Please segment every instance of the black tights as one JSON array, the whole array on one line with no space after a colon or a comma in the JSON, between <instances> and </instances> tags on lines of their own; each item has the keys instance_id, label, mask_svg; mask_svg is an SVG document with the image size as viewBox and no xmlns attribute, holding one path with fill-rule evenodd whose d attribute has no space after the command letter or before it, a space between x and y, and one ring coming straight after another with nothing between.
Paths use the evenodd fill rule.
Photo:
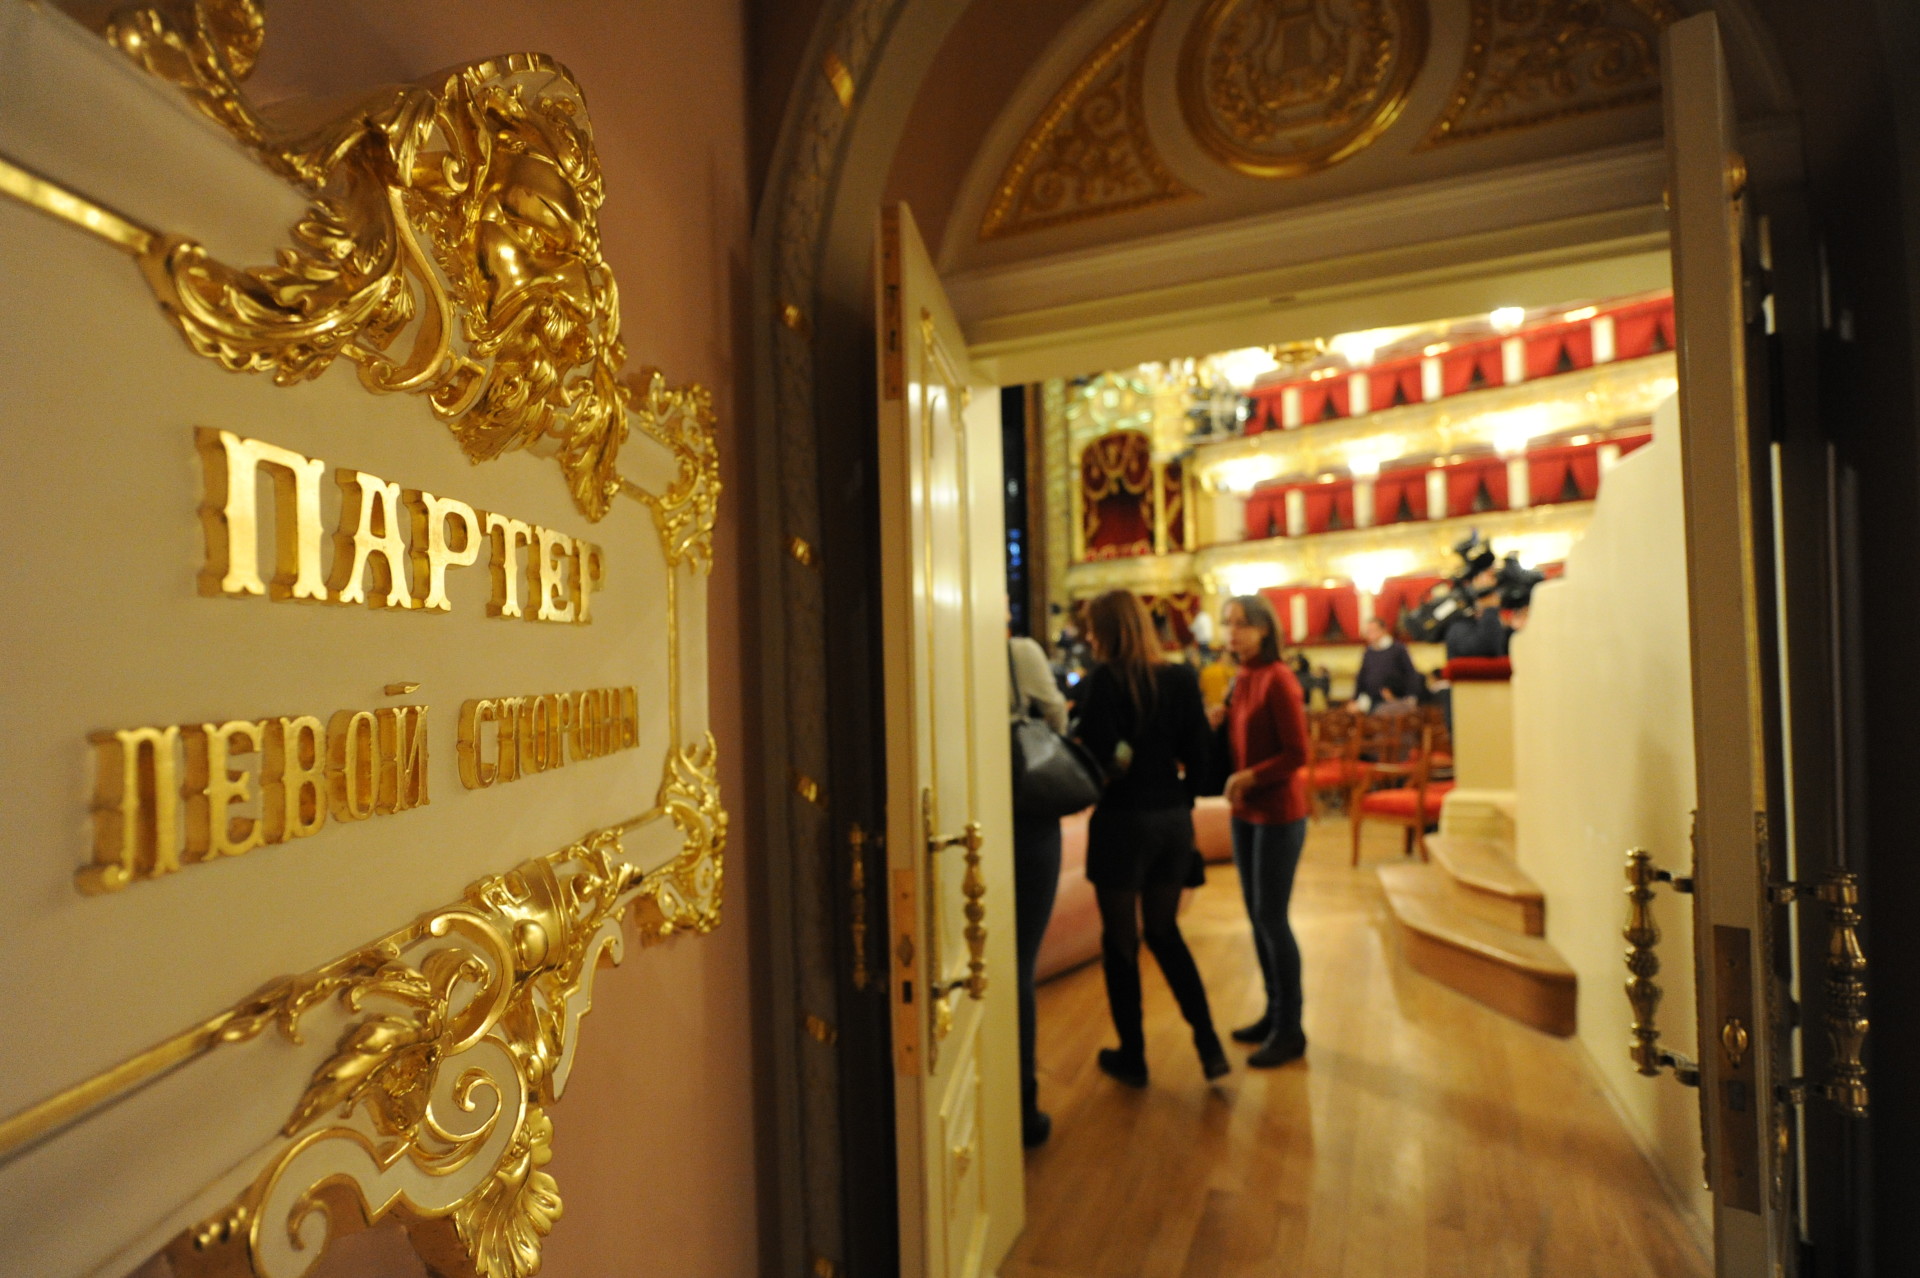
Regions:
<instances>
[{"instance_id":1,"label":"black tights","mask_svg":"<svg viewBox=\"0 0 1920 1278\"><path fill-rule=\"evenodd\" d=\"M1178 926L1177 915L1183 888L1177 884L1150 884L1137 892L1126 888L1096 887L1103 928L1102 946L1104 974L1110 1009L1122 1052L1135 1059L1145 1059L1138 952L1143 935L1192 1030L1196 1046L1204 1050L1218 1043L1203 982Z\"/></svg>"}]
</instances>

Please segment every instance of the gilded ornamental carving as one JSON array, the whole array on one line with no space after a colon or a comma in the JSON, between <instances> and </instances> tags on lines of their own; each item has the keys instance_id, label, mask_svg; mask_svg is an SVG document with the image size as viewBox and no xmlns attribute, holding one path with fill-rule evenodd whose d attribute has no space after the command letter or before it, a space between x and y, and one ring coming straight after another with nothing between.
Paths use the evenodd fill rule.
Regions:
<instances>
[{"instance_id":1,"label":"gilded ornamental carving","mask_svg":"<svg viewBox=\"0 0 1920 1278\"><path fill-rule=\"evenodd\" d=\"M1065 83L1029 129L997 185L980 227L979 238L987 240L1147 206L1187 196L1192 192L1168 170L1155 149L1146 125L1142 90L1147 46L1166 0L1150 0L1107 37Z\"/></svg>"},{"instance_id":2,"label":"gilded ornamental carving","mask_svg":"<svg viewBox=\"0 0 1920 1278\"><path fill-rule=\"evenodd\" d=\"M570 847L471 885L461 900L317 971L277 981L218 1020L219 1042L244 1042L270 1029L300 1043L308 1018L330 1003L347 1013L347 1023L283 1127L280 1147L232 1207L175 1240L168 1252L177 1273L297 1278L316 1263L330 1236L396 1214L440 1272L471 1272L479 1278L522 1278L538 1271L542 1242L563 1210L557 1184L547 1171L554 1128L544 1109L564 1093L596 969L621 960L627 914L640 917L642 942L717 926L725 814L719 809L711 738L701 748L676 754L662 788L662 806L688 838L680 857L648 874L626 861L619 829L596 831Z\"/></svg>"},{"instance_id":3,"label":"gilded ornamental carving","mask_svg":"<svg viewBox=\"0 0 1920 1278\"><path fill-rule=\"evenodd\" d=\"M620 488L617 466L631 393L618 376L624 360L615 283L601 253L596 211L604 198L601 174L581 91L565 68L541 54L515 54L463 66L421 83L384 89L316 129L281 132L254 110L241 87L259 51L265 26L262 0L161 0L120 10L108 21L108 38L147 70L179 86L195 104L312 200L273 265L241 268L218 261L191 238L152 233L135 254L161 305L195 351L234 371L266 372L285 385L314 377L344 357L371 391L421 394L475 462L523 448L556 457L581 512L599 520Z\"/></svg>"},{"instance_id":4,"label":"gilded ornamental carving","mask_svg":"<svg viewBox=\"0 0 1920 1278\"><path fill-rule=\"evenodd\" d=\"M1447 107L1426 138L1422 147L1504 132L1556 119L1659 100L1659 34L1680 15L1670 0L1473 0L1468 50Z\"/></svg>"},{"instance_id":5,"label":"gilded ornamental carving","mask_svg":"<svg viewBox=\"0 0 1920 1278\"><path fill-rule=\"evenodd\" d=\"M435 1273L521 1278L538 1271L542 1242L563 1210L549 1163L554 1128L547 1111L565 1090L596 969L620 961L630 928L644 945L719 925L727 828L712 734L682 718L681 593L709 571L720 479L711 396L702 386L673 387L655 370L624 376L617 291L599 242L600 170L580 89L563 67L540 54L506 55L372 94L321 126L284 132L255 110L242 90L265 35L262 0L152 0L114 13L106 37L142 67L172 84L307 198L307 210L270 266L223 264L192 238L143 226L0 156L0 191L118 246L136 261L164 314L194 351L229 369L296 385L344 359L371 392L419 394L473 462L522 449L557 461L577 509L599 521L622 492L650 509L666 567L667 749L648 811L470 886L461 899L314 971L274 981L246 1000L103 1072L0 1121L0 1158L17 1155L193 1059L266 1036L331 1044L275 1137L256 1153L237 1199L167 1248L176 1274L291 1278L311 1270L332 1236L394 1215ZM664 448L673 465L654 488L623 477L617 459L631 429ZM674 850L652 867L630 860L622 840L641 832ZM288 552L305 573L305 544L288 522Z\"/></svg>"},{"instance_id":6,"label":"gilded ornamental carving","mask_svg":"<svg viewBox=\"0 0 1920 1278\"><path fill-rule=\"evenodd\" d=\"M1424 0L1210 0L1185 34L1177 80L1181 110L1196 141L1220 162L1251 177L1278 178L1303 175L1335 165L1369 146L1397 120L1427 51L1427 15Z\"/></svg>"}]
</instances>

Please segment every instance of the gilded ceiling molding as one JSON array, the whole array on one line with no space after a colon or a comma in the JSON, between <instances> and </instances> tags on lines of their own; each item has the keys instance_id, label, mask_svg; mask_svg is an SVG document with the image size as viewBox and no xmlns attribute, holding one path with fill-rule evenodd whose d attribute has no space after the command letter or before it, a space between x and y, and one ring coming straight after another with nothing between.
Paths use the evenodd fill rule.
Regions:
<instances>
[{"instance_id":1,"label":"gilded ceiling molding","mask_svg":"<svg viewBox=\"0 0 1920 1278\"><path fill-rule=\"evenodd\" d=\"M181 88L196 105L312 200L273 265L240 268L216 261L199 242L151 231L129 244L161 306L194 350L235 372L267 372L282 386L310 379L344 357L371 391L421 394L474 462L524 448L556 458L581 513L598 521L621 486L616 457L629 429L616 287L602 253L596 216L604 188L581 90L563 66L540 54L506 55L377 92L327 123L301 131L277 131L250 104L242 88L265 37L263 0L153 0L116 11L106 26L108 39L145 69Z\"/></svg>"},{"instance_id":2,"label":"gilded ceiling molding","mask_svg":"<svg viewBox=\"0 0 1920 1278\"><path fill-rule=\"evenodd\" d=\"M1178 94L1183 116L1196 141L1218 161L1246 175L1263 178L1296 177L1328 168L1368 147L1398 119L1426 55L1429 18L1424 0L1210 0L1190 26L1183 43L1178 74Z\"/></svg>"},{"instance_id":3,"label":"gilded ceiling molding","mask_svg":"<svg viewBox=\"0 0 1920 1278\"><path fill-rule=\"evenodd\" d=\"M1149 0L1106 38L1062 86L1028 130L999 181L981 223L979 238L984 241L1149 206L1194 194L1168 170L1153 145L1146 124L1143 93L1144 69L1150 36L1166 0Z\"/></svg>"},{"instance_id":4,"label":"gilded ceiling molding","mask_svg":"<svg viewBox=\"0 0 1920 1278\"><path fill-rule=\"evenodd\" d=\"M1510 131L1567 117L1658 100L1660 92L1658 43L1661 32L1681 15L1669 0L1473 0L1468 50L1448 105L1421 145L1423 149L1449 142Z\"/></svg>"}]
</instances>

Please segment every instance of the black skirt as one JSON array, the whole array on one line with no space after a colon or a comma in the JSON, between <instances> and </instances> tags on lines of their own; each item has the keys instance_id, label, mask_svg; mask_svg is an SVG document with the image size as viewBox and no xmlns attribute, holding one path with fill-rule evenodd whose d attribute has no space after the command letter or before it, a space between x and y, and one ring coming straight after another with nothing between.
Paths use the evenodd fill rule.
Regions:
<instances>
[{"instance_id":1,"label":"black skirt","mask_svg":"<svg viewBox=\"0 0 1920 1278\"><path fill-rule=\"evenodd\" d=\"M1089 820L1086 865L1087 878L1097 887L1139 891L1149 884L1200 885L1204 880L1204 863L1195 845L1191 809L1184 807L1137 809L1097 807Z\"/></svg>"}]
</instances>

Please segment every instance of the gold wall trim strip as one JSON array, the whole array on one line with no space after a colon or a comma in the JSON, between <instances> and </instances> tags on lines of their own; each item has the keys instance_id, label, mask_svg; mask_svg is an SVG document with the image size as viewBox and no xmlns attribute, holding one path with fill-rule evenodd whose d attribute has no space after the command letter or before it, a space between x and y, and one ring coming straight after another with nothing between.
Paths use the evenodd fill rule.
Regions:
<instances>
[{"instance_id":1,"label":"gold wall trim strip","mask_svg":"<svg viewBox=\"0 0 1920 1278\"><path fill-rule=\"evenodd\" d=\"M149 252L158 234L36 172L0 153L0 193L95 236L138 257Z\"/></svg>"},{"instance_id":2,"label":"gold wall trim strip","mask_svg":"<svg viewBox=\"0 0 1920 1278\"><path fill-rule=\"evenodd\" d=\"M250 1041L272 1022L261 1018L261 1004L272 996L264 993L216 1015L95 1076L0 1121L0 1164L11 1160L42 1139L104 1107L127 1098L169 1072L225 1044ZM635 831L667 814L667 808L659 805L606 831L616 835ZM383 947L417 933L418 922L374 943ZM315 979L311 977L289 978L269 989Z\"/></svg>"}]
</instances>

